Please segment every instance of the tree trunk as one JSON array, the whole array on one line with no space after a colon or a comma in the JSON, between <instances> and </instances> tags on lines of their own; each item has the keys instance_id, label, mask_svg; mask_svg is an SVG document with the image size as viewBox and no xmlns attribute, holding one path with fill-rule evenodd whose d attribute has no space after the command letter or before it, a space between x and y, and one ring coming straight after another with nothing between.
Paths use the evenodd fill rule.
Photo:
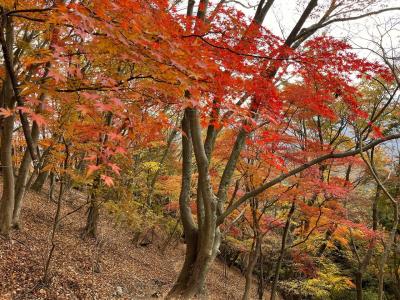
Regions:
<instances>
[{"instance_id":1,"label":"tree trunk","mask_svg":"<svg viewBox=\"0 0 400 300\"><path fill-rule=\"evenodd\" d=\"M32 185L31 189L37 192L39 192L41 191L43 187L45 182L47 179L49 175L49 171L41 171Z\"/></svg>"},{"instance_id":2,"label":"tree trunk","mask_svg":"<svg viewBox=\"0 0 400 300\"><path fill-rule=\"evenodd\" d=\"M264 259L264 255L261 251L260 256L260 269L258 287L258 294L259 300L263 300L264 298L264 293L272 268L271 262L269 260L266 264ZM266 270L263 268L267 267L267 269Z\"/></svg>"},{"instance_id":3,"label":"tree trunk","mask_svg":"<svg viewBox=\"0 0 400 300\"><path fill-rule=\"evenodd\" d=\"M370 245L367 252L362 261L361 262L357 252L357 248L354 246L352 248L359 262L358 270L355 272L356 294L357 300L363 300L363 294L362 283L363 275L367 268L373 255L374 247ZM379 198L380 192L380 187L381 186L377 185L376 193L373 201L372 208L372 225L374 233L378 227L378 223L377 206Z\"/></svg>"},{"instance_id":4,"label":"tree trunk","mask_svg":"<svg viewBox=\"0 0 400 300\"><path fill-rule=\"evenodd\" d=\"M258 213L258 203L256 198L253 198L251 202L252 214L252 221L253 235L254 233L252 247L249 256L249 261L246 270L245 277L246 283L245 281L245 286L244 293L242 299L245 300L249 299L253 280L253 273L259 257L261 253L262 249L262 236L259 222L260 220ZM246 190L249 190L249 187L247 186Z\"/></svg>"},{"instance_id":5,"label":"tree trunk","mask_svg":"<svg viewBox=\"0 0 400 300\"><path fill-rule=\"evenodd\" d=\"M31 189L37 192L41 191L46 181L50 174L50 170L42 170L50 163L51 151L51 147L47 147L43 152L41 158L40 168L39 173L31 187ZM29 179L32 180L34 179Z\"/></svg>"},{"instance_id":6,"label":"tree trunk","mask_svg":"<svg viewBox=\"0 0 400 300\"><path fill-rule=\"evenodd\" d=\"M63 167L65 173L60 175L60 186L58 198L57 202L57 206L54 218L50 241L51 245L47 259L45 265L43 277L42 279L44 283L48 283L50 278L50 269L52 260L56 246L56 241L55 239L61 217L62 199L63 199L65 183L68 182L69 178L65 171L68 169L70 152L69 151L69 144L65 141L65 156L64 160Z\"/></svg>"},{"instance_id":7,"label":"tree trunk","mask_svg":"<svg viewBox=\"0 0 400 300\"><path fill-rule=\"evenodd\" d=\"M99 216L99 205L97 202L96 196L94 191L93 191L90 196L90 205L88 209L87 216L87 220L86 225L83 231L82 236L96 239L97 237L97 232Z\"/></svg>"},{"instance_id":8,"label":"tree trunk","mask_svg":"<svg viewBox=\"0 0 400 300\"><path fill-rule=\"evenodd\" d=\"M52 172L50 174L50 180L49 195L49 199L50 201L54 201L54 197L55 183L55 174L56 173Z\"/></svg>"},{"instance_id":9,"label":"tree trunk","mask_svg":"<svg viewBox=\"0 0 400 300\"><path fill-rule=\"evenodd\" d=\"M12 136L14 125L15 116L9 116L3 120L3 126L1 136L1 161L3 173L3 190L0 207L0 234L8 236L12 220L12 216L14 207L14 175L13 171L12 150ZM8 103L12 102L12 97L10 97ZM8 91L8 88L4 89Z\"/></svg>"},{"instance_id":10,"label":"tree trunk","mask_svg":"<svg viewBox=\"0 0 400 300\"><path fill-rule=\"evenodd\" d=\"M205 280L212 262L215 258L217 250L219 246L219 240L216 240L212 243L215 245L213 250L207 254L203 249L206 248L198 243L198 236L197 232L193 232L188 238L185 232L185 240L187 244L185 259L184 265L181 270L177 281L167 296L168 299L191 299L205 294Z\"/></svg>"},{"instance_id":11,"label":"tree trunk","mask_svg":"<svg viewBox=\"0 0 400 300\"><path fill-rule=\"evenodd\" d=\"M392 245L393 245L398 225L398 213L399 215L397 203L393 205L395 206L394 211L395 209L395 217L394 224L391 231L386 245L385 245L383 253L379 262L378 284L378 298L379 300L383 300L384 298L384 283L385 267L389 254L392 249Z\"/></svg>"},{"instance_id":12,"label":"tree trunk","mask_svg":"<svg viewBox=\"0 0 400 300\"><path fill-rule=\"evenodd\" d=\"M355 275L356 291L357 300L363 300L362 282L362 280L363 274L361 272L357 272Z\"/></svg>"},{"instance_id":13,"label":"tree trunk","mask_svg":"<svg viewBox=\"0 0 400 300\"><path fill-rule=\"evenodd\" d=\"M20 226L19 222L23 199L27 186L30 168L32 160L28 147L25 151L18 173L17 181L15 187L15 200L13 214L13 218L12 223L14 228L18 229ZM39 132L39 127L35 121L32 126L32 130L31 134L33 142L35 147L39 137L40 130Z\"/></svg>"},{"instance_id":14,"label":"tree trunk","mask_svg":"<svg viewBox=\"0 0 400 300\"><path fill-rule=\"evenodd\" d=\"M246 283L245 281L245 286L244 293L242 299L246 300L250 299L250 293L252 285L253 279L253 275L254 269L257 263L261 250L261 242L259 237L256 237L254 243L253 248L250 254L250 257L248 265L246 269L245 277Z\"/></svg>"},{"instance_id":15,"label":"tree trunk","mask_svg":"<svg viewBox=\"0 0 400 300\"><path fill-rule=\"evenodd\" d=\"M182 120L182 181L179 202L182 224L183 224L186 248L185 260L183 266L176 282L167 297L172 299L175 298L179 298L186 288L192 273L197 256L197 252L198 232L193 219L190 207L191 181L192 169L192 150L190 128L190 120L189 122L186 112Z\"/></svg>"},{"instance_id":16,"label":"tree trunk","mask_svg":"<svg viewBox=\"0 0 400 300\"><path fill-rule=\"evenodd\" d=\"M185 259L183 266L178 277L177 281L167 297L169 299L190 299L196 296L202 295L205 293L204 286L207 273L208 273L212 255L208 256L204 256L199 250L200 247L198 243L198 235L197 231L192 231L188 236L185 232L185 240L187 244Z\"/></svg>"},{"instance_id":17,"label":"tree trunk","mask_svg":"<svg viewBox=\"0 0 400 300\"><path fill-rule=\"evenodd\" d=\"M286 246L286 242L290 227L291 219L295 209L295 203L293 200L286 222L282 238L281 248L278 260L276 266L275 270L274 279L271 291L271 296L270 300L275 300L276 298L277 286L279 279L279 274L284 254L285 254Z\"/></svg>"},{"instance_id":18,"label":"tree trunk","mask_svg":"<svg viewBox=\"0 0 400 300\"><path fill-rule=\"evenodd\" d=\"M384 246L384 250L382 254L380 259L378 269L379 267L378 280L378 300L384 300L384 284L385 266L390 253L392 251L392 247L395 242L399 223L399 206L397 200L395 199L381 182L376 174L375 167L369 163L368 166L372 172L376 181L380 188L384 193L389 198L392 203L394 215L393 225L388 238L385 242Z\"/></svg>"},{"instance_id":19,"label":"tree trunk","mask_svg":"<svg viewBox=\"0 0 400 300\"><path fill-rule=\"evenodd\" d=\"M14 127L15 116L13 115L7 117L2 120L1 141L0 152L3 175L3 189L0 207L0 234L8 237L12 221L12 217L14 206L14 179L12 155L12 138ZM2 102L4 106L9 109L13 109L15 105L15 97L13 96L13 92L11 80L9 75L7 72L3 86L2 93ZM3 15L1 30L0 34L5 36L6 45L8 56L12 60L13 29L9 19Z\"/></svg>"},{"instance_id":20,"label":"tree trunk","mask_svg":"<svg viewBox=\"0 0 400 300\"><path fill-rule=\"evenodd\" d=\"M399 271L398 254L398 244L397 235L396 235L394 240L394 244L393 263L394 264L393 269L394 277L395 277L393 290L396 298L396 300L399 300L400 298L400 275Z\"/></svg>"},{"instance_id":21,"label":"tree trunk","mask_svg":"<svg viewBox=\"0 0 400 300\"><path fill-rule=\"evenodd\" d=\"M215 259L220 243L220 233L216 225L216 201L212 191L208 169L208 160L201 139L201 129L197 110L193 109L186 109L182 124L182 183L181 192L179 200L182 223L184 228L185 238L187 245L185 260L177 281L167 297L170 299L189 299L204 294L204 284L211 262ZM190 205L191 170L192 168L192 143L194 151L199 174L198 191L202 196L197 198L201 201L204 207L204 221L201 227L196 228L191 212Z\"/></svg>"},{"instance_id":22,"label":"tree trunk","mask_svg":"<svg viewBox=\"0 0 400 300\"><path fill-rule=\"evenodd\" d=\"M17 178L15 186L15 199L13 213L12 222L13 228L18 229L20 228L19 220L20 216L21 209L23 196L25 192L29 171L31 160L30 154L28 149L26 149L19 169Z\"/></svg>"}]
</instances>

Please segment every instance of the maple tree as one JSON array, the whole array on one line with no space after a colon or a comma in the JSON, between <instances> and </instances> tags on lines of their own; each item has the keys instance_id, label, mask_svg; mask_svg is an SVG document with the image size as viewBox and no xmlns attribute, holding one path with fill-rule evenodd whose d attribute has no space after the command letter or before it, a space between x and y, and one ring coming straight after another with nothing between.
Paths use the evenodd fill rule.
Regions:
<instances>
[{"instance_id":1,"label":"maple tree","mask_svg":"<svg viewBox=\"0 0 400 300\"><path fill-rule=\"evenodd\" d=\"M163 0L71 1L1 1L0 43L2 47L1 146L3 189L0 210L0 233L8 237L12 226L19 229L25 191L31 186L39 191L49 175L52 179L51 196L57 179L60 183L57 209L52 234L53 247L49 254L44 277L47 281L63 197L68 189L84 187L88 195L88 213L82 236L96 238L101 204L109 191L126 190L119 205L114 196L108 208L116 215L124 215L123 210L132 211L128 222L141 227L134 210L142 211L151 220L158 205L179 210L186 246L186 255L182 269L168 298L190 298L203 293L206 276L226 235L242 232L241 242L250 228L251 243L244 299L248 299L251 279L269 233L280 234L271 299L275 299L284 257L289 256L300 264L299 271L311 286L319 273L319 284L328 289L324 275L331 270L343 289L351 285L328 260L320 263L321 270L306 275L301 266L309 261L305 252L321 258L334 241L341 244L372 243L377 239L377 227L370 228L349 218L344 204L356 187L351 179L366 164L374 180L397 212L397 201L380 180L373 154L381 143L400 138L395 101L399 86L398 69L386 52L381 53L381 61L367 60L356 55L349 43L320 32L333 23L355 20L397 9L383 6L382 1L299 1L302 12L286 38L279 37L262 25L275 0L260 0L251 18L229 1L188 1L185 14L181 12L182 3ZM397 233L398 216L395 212L381 261L379 277L379 298L383 298L383 272ZM357 246L350 248L361 267L356 279L357 298L362 300L362 277L372 257L373 247L360 260ZM156 197L160 194L174 199L166 206ZM174 191L159 187L173 180ZM175 161L177 149L181 150L181 167ZM128 202L135 197L142 199L142 205ZM309 241L318 241L318 247L311 249ZM271 213L271 207L279 211L278 216ZM296 237L288 244L289 233ZM181 177L180 188L175 182ZM171 170L165 173L164 164Z\"/></svg>"},{"instance_id":2,"label":"maple tree","mask_svg":"<svg viewBox=\"0 0 400 300\"><path fill-rule=\"evenodd\" d=\"M270 135L272 125L280 122L271 116L279 116L285 107L282 97L283 92L275 88L275 79L290 75L289 66L296 70L300 82L304 83L301 93L297 91L296 95L301 96L301 105L309 111L334 119L336 114L328 107L339 99L343 103L352 111L351 119L364 114L356 108L355 89L347 83L354 72L368 73L372 71L390 81L390 76L385 68L362 60L347 52L348 46L344 43L325 37L318 37L290 49L296 41L296 37L306 19L316 5L317 1L310 1L292 32L284 42L266 33L270 38L263 38L255 23L251 23L246 35L236 38L237 42L225 31L220 38L212 36L207 40L204 35L195 34L195 36L214 48L220 53L221 49L225 49L229 59L223 69L225 73L229 70L228 65L239 61L239 68L234 68L235 79L246 83L232 90L243 92L244 106L240 107L240 115L235 115L235 109L228 113L230 126L236 126L237 134L222 170L217 191L214 198L209 164L217 127L222 104L219 98L213 99L206 138L203 146L200 133L201 104L187 110L183 126L184 133L192 139L194 153L199 174L197 193L198 227L193 226L190 214L182 216L187 221L185 235L188 245L186 261L180 277L171 295L182 293L183 297L189 297L201 290L208 264L215 256L219 246L219 232L218 225L222 223L226 217L242 204L288 178L330 158L339 158L353 155L356 150L334 154L329 146L312 155L307 140L303 148L308 150L300 152L303 157L311 157L310 161L292 169L286 165L281 167L290 170L263 184L244 194L224 211L224 206L228 188L246 140L258 126ZM181 197L181 213L183 214L188 198L190 170L190 141L184 141L183 147L188 153L183 166L188 168L187 174L183 173L183 178ZM250 59L242 49L254 38L258 41L270 40L268 45L258 45L256 54L250 53ZM229 85L225 83L225 99L238 98L230 95ZM304 87L313 86L307 102L307 92L303 93ZM287 145L283 152L283 160L290 158ZM196 274L190 274L190 270L193 265ZM220 54L219 63L223 66L223 59ZM333 65L326 63L332 60L337 62ZM281 135L274 135L278 143ZM326 57L328 60L320 60L319 57ZM251 69L251 74L246 74L247 69ZM229 37L229 43L225 42L225 37ZM242 77L239 76L240 72L244 72ZM219 31L209 29L213 33ZM242 60L238 58L242 53ZM270 142L274 146L274 139Z\"/></svg>"}]
</instances>

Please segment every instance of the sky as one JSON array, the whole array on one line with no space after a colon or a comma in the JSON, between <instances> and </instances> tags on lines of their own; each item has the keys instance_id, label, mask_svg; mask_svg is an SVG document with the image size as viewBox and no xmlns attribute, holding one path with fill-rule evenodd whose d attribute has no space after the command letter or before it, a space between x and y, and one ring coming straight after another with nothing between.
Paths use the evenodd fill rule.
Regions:
<instances>
[{"instance_id":1,"label":"sky","mask_svg":"<svg viewBox=\"0 0 400 300\"><path fill-rule=\"evenodd\" d=\"M349 22L337 23L331 26L327 29L323 29L324 32L339 38L357 39L366 38L371 34L377 35L376 24L383 23L389 21L393 22L396 20L400 23L400 12L398 11L382 13L378 16L369 17ZM276 0L268 14L263 25L265 26L275 34L282 37L287 36L297 21L302 11L302 7L299 8L299 2L309 2L304 0ZM389 7L400 7L400 0L381 0L382 3ZM245 9L240 5L236 5L236 7L243 9L250 18L254 14L255 8L251 9ZM320 4L328 3L332 0L319 0ZM256 4L258 0L249 0L251 4ZM248 3L248 0L240 0L241 3ZM397 24L397 30L400 31L400 24ZM306 26L311 24L314 20L305 24ZM397 41L399 41L399 31L397 34ZM355 16L360 13L354 13Z\"/></svg>"},{"instance_id":2,"label":"sky","mask_svg":"<svg viewBox=\"0 0 400 300\"><path fill-rule=\"evenodd\" d=\"M368 17L353 21L336 23L329 26L318 31L319 34L324 33L340 39L344 39L351 44L359 56L373 60L381 61L381 58L372 51L377 49L377 43L382 33L389 29L381 24L390 24L390 30L383 39L382 43L384 47L397 48L393 56L400 57L400 10L387 12L372 17ZM275 0L271 10L269 11L263 24L276 35L285 38L296 23L305 6L309 0ZM233 0L234 6L243 11L249 18L253 18L258 0ZM400 7L400 0L376 0L386 7ZM332 0L318 0L319 5L329 4ZM317 21L317 18L308 21L305 25L306 27ZM368 12L364 10L362 11L353 13L352 15L358 15ZM373 0L359 0L364 6L366 2ZM357 2L357 0L336 0L338 1ZM253 8L245 8L242 6L253 6Z\"/></svg>"},{"instance_id":3,"label":"sky","mask_svg":"<svg viewBox=\"0 0 400 300\"><path fill-rule=\"evenodd\" d=\"M276 35L284 38L288 35L290 31L296 23L305 6L310 0L276 0L268 13L263 25L273 32ZM354 21L341 23L335 23L322 31L337 38L344 38L351 39L363 37L366 38L372 33L377 34L376 29L376 23L383 23L390 19L400 21L400 11L382 13L378 16L370 17ZM230 4L243 11L249 18L253 18L258 0L227 0ZM375 0L386 7L400 7L400 0ZM185 13L188 0L182 0L179 6L181 11ZM355 2L365 3L373 0L336 0L343 1L350 3ZM319 6L328 4L333 0L319 0L318 3ZM310 25L318 19L313 19L306 22L305 26ZM210 0L214 5L219 0ZM364 11L352 14L354 15L367 12ZM397 40L400 45L399 35L397 33ZM400 25L396 28L400 30ZM244 8L246 7L253 7L251 8Z\"/></svg>"}]
</instances>

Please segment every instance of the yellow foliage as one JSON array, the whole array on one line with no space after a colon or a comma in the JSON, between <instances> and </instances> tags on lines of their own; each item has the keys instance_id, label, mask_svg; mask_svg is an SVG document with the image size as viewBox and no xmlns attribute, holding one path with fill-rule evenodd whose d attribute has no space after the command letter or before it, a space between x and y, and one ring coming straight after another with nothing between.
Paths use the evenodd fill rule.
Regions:
<instances>
[{"instance_id":1,"label":"yellow foliage","mask_svg":"<svg viewBox=\"0 0 400 300\"><path fill-rule=\"evenodd\" d=\"M158 162L153 161L143 162L143 167L147 170L151 172L155 172L159 170L160 168L160 163Z\"/></svg>"},{"instance_id":2,"label":"yellow foliage","mask_svg":"<svg viewBox=\"0 0 400 300\"><path fill-rule=\"evenodd\" d=\"M303 288L306 293L312 295L317 299L331 299L330 296L331 295L346 289L354 288L354 285L349 277L344 276L340 275L340 271L338 267L334 264L329 262L323 262L321 269L317 273L317 277L305 281Z\"/></svg>"}]
</instances>

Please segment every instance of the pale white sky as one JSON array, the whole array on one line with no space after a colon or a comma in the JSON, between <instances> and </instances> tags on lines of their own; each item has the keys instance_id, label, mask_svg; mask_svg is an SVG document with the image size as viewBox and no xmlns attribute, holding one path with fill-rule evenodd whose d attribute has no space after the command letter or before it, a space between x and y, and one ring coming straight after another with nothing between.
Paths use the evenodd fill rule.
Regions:
<instances>
[{"instance_id":1,"label":"pale white sky","mask_svg":"<svg viewBox=\"0 0 400 300\"><path fill-rule=\"evenodd\" d=\"M326 33L335 37L347 39L355 47L368 48L372 49L377 47L370 41L372 36L375 41L380 37L382 32L389 29L388 27L384 28L383 24L390 24L390 29L384 39L383 43L393 48L400 47L400 11L394 11L392 12L386 12L378 15L344 23L336 23L326 28L320 30L318 34ZM265 26L275 34L281 37L286 37L297 21L307 0L276 0L268 14L263 25ZM379 0L381 4L387 7L400 7L400 0ZM254 15L255 9L246 9L237 4L235 6L242 9L250 17ZM238 0L247 6L258 3L258 0ZM370 51L360 50L359 54L363 56L375 56ZM320 0L318 5L323 5L331 2L331 0ZM352 14L355 15L363 14L368 11L361 11ZM305 26L312 24L316 19L307 22ZM303 6L298 4L303 2Z\"/></svg>"}]
</instances>

